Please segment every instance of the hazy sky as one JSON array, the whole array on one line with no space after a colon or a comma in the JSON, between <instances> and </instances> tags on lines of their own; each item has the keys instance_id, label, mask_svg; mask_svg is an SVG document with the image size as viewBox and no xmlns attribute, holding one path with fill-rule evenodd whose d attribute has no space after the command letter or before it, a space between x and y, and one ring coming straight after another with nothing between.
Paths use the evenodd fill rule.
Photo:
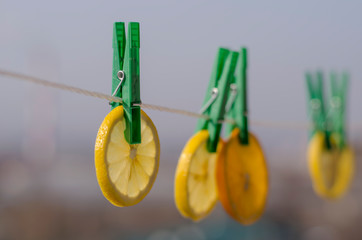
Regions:
<instances>
[{"instance_id":1,"label":"hazy sky","mask_svg":"<svg viewBox=\"0 0 362 240\"><path fill-rule=\"evenodd\" d=\"M196 111L201 107L217 48L221 46L237 49L241 46L247 46L249 50L249 98L251 119L266 121L307 121L304 70L349 70L352 78L348 105L350 121L358 124L362 119L360 103L362 98L359 93L362 88L362 28L361 1L175 1L21 1L0 0L0 68L28 74L104 93L111 93L112 49L112 26L114 21L139 21L141 29L141 97L143 102ZM11 148L19 149L24 135L36 132L47 135L54 125L57 138L57 146L85 146L91 153L99 126L110 109L106 101L55 90L51 90L10 79L0 78L0 109L1 113L0 136L0 150ZM181 149L193 132L197 119L166 113L146 110L158 127L162 149ZM264 130L257 126L251 126L266 145L273 136L280 137L278 129Z\"/></svg>"}]
</instances>

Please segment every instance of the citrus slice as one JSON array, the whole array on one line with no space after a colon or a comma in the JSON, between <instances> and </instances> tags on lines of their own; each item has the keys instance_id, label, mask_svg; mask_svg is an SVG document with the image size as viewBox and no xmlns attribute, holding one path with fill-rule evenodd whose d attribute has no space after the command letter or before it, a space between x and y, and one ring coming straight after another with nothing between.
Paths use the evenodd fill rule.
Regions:
<instances>
[{"instance_id":1,"label":"citrus slice","mask_svg":"<svg viewBox=\"0 0 362 240\"><path fill-rule=\"evenodd\" d=\"M253 223L260 218L264 211L268 190L268 175L266 163L262 150L256 138L251 134L249 134L249 145L244 145L240 144L239 137L239 129L235 128L232 132L230 138L223 147L217 160L216 171L217 184L219 199L227 213L237 221L245 225Z\"/></svg>"},{"instance_id":2,"label":"citrus slice","mask_svg":"<svg viewBox=\"0 0 362 240\"><path fill-rule=\"evenodd\" d=\"M121 207L135 205L143 199L151 189L157 174L159 165L160 149L159 140L156 128L150 118L141 109L141 143L130 145L126 140L124 135L125 125L124 111L122 105L111 111L105 118L99 129L95 145L95 164L97 179L104 196L113 204Z\"/></svg>"},{"instance_id":3,"label":"citrus slice","mask_svg":"<svg viewBox=\"0 0 362 240\"><path fill-rule=\"evenodd\" d=\"M309 171L313 182L313 186L317 194L328 199L335 199L340 197L345 193L349 186L353 176L354 168L354 155L352 149L348 146L346 146L342 149L338 149L335 145L335 140L336 136L331 135L332 149L328 150L325 146L325 135L318 131L313 137L310 142L308 150L309 166Z\"/></svg>"},{"instance_id":4,"label":"citrus slice","mask_svg":"<svg viewBox=\"0 0 362 240\"><path fill-rule=\"evenodd\" d=\"M215 174L216 160L218 153L210 153L207 149L207 143L209 138L209 134L207 130L202 130L198 132L188 141L183 150L178 163L175 176L175 202L178 209L183 216L191 219L197 221L208 215L214 207L217 201L217 192L215 178ZM219 141L219 146L222 145L222 141Z\"/></svg>"}]
</instances>

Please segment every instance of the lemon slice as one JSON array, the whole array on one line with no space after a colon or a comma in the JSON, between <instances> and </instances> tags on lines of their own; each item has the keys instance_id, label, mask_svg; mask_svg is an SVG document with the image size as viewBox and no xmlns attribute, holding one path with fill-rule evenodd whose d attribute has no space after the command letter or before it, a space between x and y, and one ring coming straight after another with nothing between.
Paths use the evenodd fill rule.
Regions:
<instances>
[{"instance_id":1,"label":"lemon slice","mask_svg":"<svg viewBox=\"0 0 362 240\"><path fill-rule=\"evenodd\" d=\"M183 150L178 163L175 176L175 202L178 209L183 216L196 221L208 215L214 207L217 201L217 194L215 178L215 170L217 153L210 153L207 149L207 143L209 138L209 134L207 130L202 130L198 132L188 141ZM222 141L218 143L221 145Z\"/></svg>"},{"instance_id":2,"label":"lemon slice","mask_svg":"<svg viewBox=\"0 0 362 240\"><path fill-rule=\"evenodd\" d=\"M156 178L159 166L160 149L159 140L156 128L150 118L141 109L141 144L136 144L130 145L126 140L124 136L125 124L124 111L122 105L111 111L105 118L99 129L95 145L95 163L97 179L104 196L113 204L121 207L134 205L141 201L147 194L150 190Z\"/></svg>"},{"instance_id":3,"label":"lemon slice","mask_svg":"<svg viewBox=\"0 0 362 240\"><path fill-rule=\"evenodd\" d=\"M256 138L251 134L249 134L249 145L243 145L239 143L239 129L235 128L226 144L224 144L217 161L216 174L219 199L227 213L237 221L245 225L253 223L260 218L264 211L268 190L268 174L265 159L261 148Z\"/></svg>"},{"instance_id":4,"label":"lemon slice","mask_svg":"<svg viewBox=\"0 0 362 240\"><path fill-rule=\"evenodd\" d=\"M335 148L335 136L331 135L332 149L329 150L325 148L325 135L318 131L313 137L310 142L308 150L309 166L309 171L313 182L313 186L317 194L328 199L335 199L340 197L345 193L349 186L353 176L354 168L354 155L352 150L348 145L342 149Z\"/></svg>"}]
</instances>

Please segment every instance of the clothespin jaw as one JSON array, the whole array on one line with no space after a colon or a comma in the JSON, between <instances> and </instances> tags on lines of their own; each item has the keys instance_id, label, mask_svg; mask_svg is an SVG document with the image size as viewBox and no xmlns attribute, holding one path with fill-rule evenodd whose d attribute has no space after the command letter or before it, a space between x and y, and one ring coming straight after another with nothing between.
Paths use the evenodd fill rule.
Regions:
<instances>
[{"instance_id":1,"label":"clothespin jaw","mask_svg":"<svg viewBox=\"0 0 362 240\"><path fill-rule=\"evenodd\" d=\"M221 122L224 118L225 112L225 108L227 100L227 94L229 89L230 81L232 80L236 66L238 53L237 52L233 52L223 48L220 48L218 53L216 59L213 70L208 89L205 96L204 107L206 104L206 109L203 110L202 113L209 116L209 119L200 119L197 125L196 131L207 129L209 132L209 137L208 148L209 152L216 152L222 126ZM211 99L215 96L213 102L210 103L210 99Z\"/></svg>"},{"instance_id":2,"label":"clothespin jaw","mask_svg":"<svg viewBox=\"0 0 362 240\"><path fill-rule=\"evenodd\" d=\"M311 73L306 73L306 80L308 92L309 93L308 100L309 98L308 106L308 110L313 122L313 127L311 133L311 135L318 131L325 132L325 142L327 149L331 149L332 146L330 140L330 135L331 131L330 130L331 126L330 125L327 117L325 108L324 99L323 83L324 81L322 72L318 71L314 77Z\"/></svg>"},{"instance_id":3,"label":"clothespin jaw","mask_svg":"<svg viewBox=\"0 0 362 240\"><path fill-rule=\"evenodd\" d=\"M123 22L116 22L114 25L113 40L113 60L112 83L112 95L118 97L122 98L122 103L111 102L112 109L120 105L123 105L126 124L125 132L124 132L126 140L131 144L137 144L141 143L141 113L140 106L141 102L140 95L140 79L139 56L140 40L139 23L133 22L129 22L128 29L127 40L126 42L125 25Z\"/></svg>"},{"instance_id":4,"label":"clothespin jaw","mask_svg":"<svg viewBox=\"0 0 362 240\"><path fill-rule=\"evenodd\" d=\"M122 90L121 92L122 87L120 84L121 79L123 82L124 78L124 73L123 68L125 51L126 43L126 39L125 26L124 22L116 22L114 23L113 32L113 45L112 43L113 51L113 58L112 81L112 95L122 98ZM112 109L122 104L117 102L112 102L111 105Z\"/></svg>"},{"instance_id":5,"label":"clothespin jaw","mask_svg":"<svg viewBox=\"0 0 362 240\"><path fill-rule=\"evenodd\" d=\"M209 83L205 96L203 104L203 107L200 112L202 114L209 116L210 112L210 107L213 102L211 101L215 100L218 95L218 92L217 85L223 71L224 66L226 59L228 56L230 51L227 49L223 48L219 48L217 55L215 59ZM210 119L200 118L197 123L196 129L195 132L205 129L207 129L207 125Z\"/></svg>"},{"instance_id":6,"label":"clothespin jaw","mask_svg":"<svg viewBox=\"0 0 362 240\"><path fill-rule=\"evenodd\" d=\"M230 134L232 130L236 127L240 129L239 138L241 144L246 145L249 143L248 118L247 93L247 48L241 48L238 57L238 61L236 69L234 81L231 85L230 97L229 98L231 102L230 104L230 108L228 111L228 115L231 119L235 120L235 124L228 124L227 131Z\"/></svg>"},{"instance_id":7,"label":"clothespin jaw","mask_svg":"<svg viewBox=\"0 0 362 240\"><path fill-rule=\"evenodd\" d=\"M336 136L337 142L337 146L342 149L346 144L345 121L345 112L346 100L347 88L349 76L347 73L343 73L338 84L336 73L331 73L330 79L331 93L331 112L333 129Z\"/></svg>"}]
</instances>

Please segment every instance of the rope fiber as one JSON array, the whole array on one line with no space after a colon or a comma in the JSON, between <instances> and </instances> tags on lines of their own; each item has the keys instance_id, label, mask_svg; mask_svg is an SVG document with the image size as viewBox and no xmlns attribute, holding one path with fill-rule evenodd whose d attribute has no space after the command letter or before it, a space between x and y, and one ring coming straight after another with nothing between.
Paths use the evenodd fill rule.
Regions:
<instances>
[{"instance_id":1,"label":"rope fiber","mask_svg":"<svg viewBox=\"0 0 362 240\"><path fill-rule=\"evenodd\" d=\"M58 89L79 94L106 100L109 102L117 102L122 103L122 99L117 97L93 91L90 91L83 89L71 86L65 84L57 83L23 74L13 72L0 69L0 75L6 77L33 83L47 87ZM167 112L186 116L191 117L209 119L209 116L202 114L185 110L177 109L156 105L143 103L139 105L144 108L163 112ZM310 128L312 126L309 124L301 123L273 122L255 121L251 121L253 125L265 127L283 128L292 129L300 129L305 130ZM222 123L228 123L232 124L235 122L231 119L225 119L219 122Z\"/></svg>"}]
</instances>

